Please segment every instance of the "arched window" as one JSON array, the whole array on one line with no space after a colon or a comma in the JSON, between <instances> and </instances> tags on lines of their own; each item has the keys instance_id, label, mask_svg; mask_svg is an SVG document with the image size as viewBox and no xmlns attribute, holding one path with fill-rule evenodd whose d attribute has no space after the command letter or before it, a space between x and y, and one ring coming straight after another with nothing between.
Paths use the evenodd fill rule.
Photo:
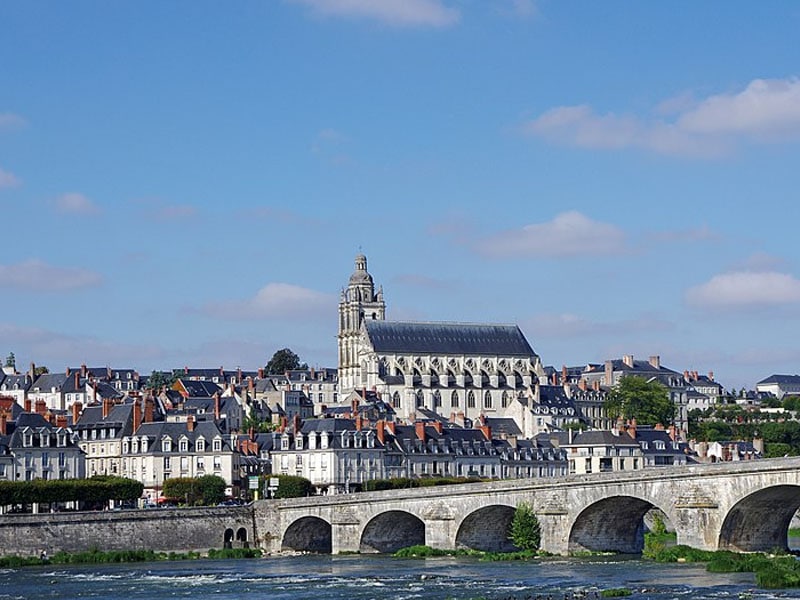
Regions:
<instances>
[{"instance_id":1,"label":"arched window","mask_svg":"<svg viewBox=\"0 0 800 600\"><path fill-rule=\"evenodd\" d=\"M453 391L451 394L450 402L451 408L458 408L459 406L459 396L457 391Z\"/></svg>"},{"instance_id":2,"label":"arched window","mask_svg":"<svg viewBox=\"0 0 800 600\"><path fill-rule=\"evenodd\" d=\"M475 408L475 398L474 391L470 390L467 395L467 408Z\"/></svg>"},{"instance_id":3,"label":"arched window","mask_svg":"<svg viewBox=\"0 0 800 600\"><path fill-rule=\"evenodd\" d=\"M507 408L509 404L509 397L508 393L505 389L502 393L501 400L501 404L502 408Z\"/></svg>"},{"instance_id":4,"label":"arched window","mask_svg":"<svg viewBox=\"0 0 800 600\"><path fill-rule=\"evenodd\" d=\"M442 400L440 391L439 390L435 390L433 394L433 402L434 408L441 408L442 404Z\"/></svg>"},{"instance_id":5,"label":"arched window","mask_svg":"<svg viewBox=\"0 0 800 600\"><path fill-rule=\"evenodd\" d=\"M396 409L401 407L401 401L399 393L395 391L392 397L392 407Z\"/></svg>"},{"instance_id":6,"label":"arched window","mask_svg":"<svg viewBox=\"0 0 800 600\"><path fill-rule=\"evenodd\" d=\"M417 390L416 395L416 407L424 407L424 395L422 390Z\"/></svg>"},{"instance_id":7,"label":"arched window","mask_svg":"<svg viewBox=\"0 0 800 600\"><path fill-rule=\"evenodd\" d=\"M493 408L493 402L490 390L486 390L484 396L484 408L489 408L487 409Z\"/></svg>"}]
</instances>

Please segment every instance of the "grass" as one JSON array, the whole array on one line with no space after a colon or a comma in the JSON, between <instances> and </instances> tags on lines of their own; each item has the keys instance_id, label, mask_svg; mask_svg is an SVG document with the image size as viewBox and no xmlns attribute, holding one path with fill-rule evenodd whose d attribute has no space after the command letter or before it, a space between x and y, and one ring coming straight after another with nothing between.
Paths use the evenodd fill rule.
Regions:
<instances>
[{"instance_id":1,"label":"grass","mask_svg":"<svg viewBox=\"0 0 800 600\"><path fill-rule=\"evenodd\" d=\"M17 568L31 566L74 564L94 564L194 560L205 557L199 552L178 553L172 552L157 552L150 550L104 551L93 549L88 551L73 553L60 551L48 558L28 557L13 555L0 557L0 568ZM255 558L261 556L261 551L257 549L231 549L217 550L211 549L206 556L211 559L228 559Z\"/></svg>"},{"instance_id":2,"label":"grass","mask_svg":"<svg viewBox=\"0 0 800 600\"><path fill-rule=\"evenodd\" d=\"M627 588L611 588L600 591L600 596L604 598L609 598L629 596L632 595L632 591Z\"/></svg>"},{"instance_id":3,"label":"grass","mask_svg":"<svg viewBox=\"0 0 800 600\"><path fill-rule=\"evenodd\" d=\"M534 551L494 552L489 552L471 549L438 549L423 545L416 545L399 549L392 556L399 558L423 558L449 556L470 557L475 557L481 560L490 561L530 560L539 556L545 556L548 554Z\"/></svg>"},{"instance_id":4,"label":"grass","mask_svg":"<svg viewBox=\"0 0 800 600\"><path fill-rule=\"evenodd\" d=\"M705 562L708 572L722 573L751 572L755 574L756 583L760 588L771 589L800 588L800 562L793 556L784 554L746 553L739 553L728 551L704 551L682 545L667 547L662 547L657 544L648 545L646 537L644 558L660 562Z\"/></svg>"}]
</instances>

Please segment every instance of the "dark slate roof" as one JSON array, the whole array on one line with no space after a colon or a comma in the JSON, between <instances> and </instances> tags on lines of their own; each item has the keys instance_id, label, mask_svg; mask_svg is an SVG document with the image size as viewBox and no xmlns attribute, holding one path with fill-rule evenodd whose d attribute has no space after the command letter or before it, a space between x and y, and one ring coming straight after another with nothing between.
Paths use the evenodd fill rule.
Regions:
<instances>
[{"instance_id":1,"label":"dark slate roof","mask_svg":"<svg viewBox=\"0 0 800 600\"><path fill-rule=\"evenodd\" d=\"M121 435L129 433L132 420L133 402L129 402L122 404L114 404L105 420L102 415L102 404L91 405L84 407L79 419L72 427L76 430L90 429L99 426L106 426L112 424L118 425L125 428Z\"/></svg>"},{"instance_id":2,"label":"dark slate roof","mask_svg":"<svg viewBox=\"0 0 800 600\"><path fill-rule=\"evenodd\" d=\"M481 355L533 357L535 353L517 325L451 323L447 322L431 323L367 320L364 324L371 343L376 352L420 354Z\"/></svg>"},{"instance_id":3,"label":"dark slate roof","mask_svg":"<svg viewBox=\"0 0 800 600\"><path fill-rule=\"evenodd\" d=\"M513 418L500 418L486 417L485 422L491 429L493 436L503 434L517 436L522 436L523 433Z\"/></svg>"},{"instance_id":4,"label":"dark slate roof","mask_svg":"<svg viewBox=\"0 0 800 600\"><path fill-rule=\"evenodd\" d=\"M618 435L606 430L594 430L590 431L584 431L574 436L572 444L566 443L560 444L563 446L585 446L589 445L604 446L638 446L639 444L627 434L622 434Z\"/></svg>"},{"instance_id":5,"label":"dark slate roof","mask_svg":"<svg viewBox=\"0 0 800 600\"><path fill-rule=\"evenodd\" d=\"M189 431L186 422L163 422L143 423L134 434L139 437L146 437L154 443L149 446L148 454L163 454L161 445L156 442L166 437L170 438L173 442L171 454L178 454L178 448L176 443L181 437L185 437L192 443L202 436L208 443L217 437L221 438L224 452L233 450L230 445L230 436L226 435L211 421L195 422L193 431Z\"/></svg>"},{"instance_id":6,"label":"dark slate roof","mask_svg":"<svg viewBox=\"0 0 800 600\"><path fill-rule=\"evenodd\" d=\"M212 381L198 380L192 380L184 378L180 378L180 383L186 391L190 397L211 397L214 393L221 392L222 388Z\"/></svg>"},{"instance_id":7,"label":"dark slate roof","mask_svg":"<svg viewBox=\"0 0 800 600\"><path fill-rule=\"evenodd\" d=\"M761 381L757 382L757 385L768 384L789 384L800 385L800 375L790 375L774 374L766 378Z\"/></svg>"},{"instance_id":8,"label":"dark slate roof","mask_svg":"<svg viewBox=\"0 0 800 600\"><path fill-rule=\"evenodd\" d=\"M34 381L33 388L37 388L38 387L41 392L49 392L54 388L59 391L68 379L65 373L47 373L41 375Z\"/></svg>"}]
</instances>

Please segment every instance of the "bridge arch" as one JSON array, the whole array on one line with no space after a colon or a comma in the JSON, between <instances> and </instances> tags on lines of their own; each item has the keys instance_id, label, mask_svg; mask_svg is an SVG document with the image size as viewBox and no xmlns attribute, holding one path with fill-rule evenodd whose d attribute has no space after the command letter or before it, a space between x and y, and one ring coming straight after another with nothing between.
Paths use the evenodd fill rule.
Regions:
<instances>
[{"instance_id":1,"label":"bridge arch","mask_svg":"<svg viewBox=\"0 0 800 600\"><path fill-rule=\"evenodd\" d=\"M465 548L490 552L507 552L519 549L509 540L510 527L515 513L515 507L506 505L488 505L471 512L461 521L456 534L455 545L456 549Z\"/></svg>"},{"instance_id":2,"label":"bridge arch","mask_svg":"<svg viewBox=\"0 0 800 600\"><path fill-rule=\"evenodd\" d=\"M363 553L392 553L402 548L415 545L422 545L426 543L424 522L418 517L408 512L400 510L391 510L377 515L367 522L361 535L359 551Z\"/></svg>"},{"instance_id":3,"label":"bridge arch","mask_svg":"<svg viewBox=\"0 0 800 600\"><path fill-rule=\"evenodd\" d=\"M767 551L777 548L788 549L788 529L793 516L800 507L800 485L776 485L759 490L746 496L734 504L725 517L720 529L719 548L740 551Z\"/></svg>"},{"instance_id":4,"label":"bridge arch","mask_svg":"<svg viewBox=\"0 0 800 600\"><path fill-rule=\"evenodd\" d=\"M660 508L669 519L671 514L648 500L630 495L618 495L601 499L588 505L578 514L569 531L568 552L594 551L599 552L641 553L644 545L644 515L653 508Z\"/></svg>"},{"instance_id":5,"label":"bridge arch","mask_svg":"<svg viewBox=\"0 0 800 600\"><path fill-rule=\"evenodd\" d=\"M312 516L308 516L297 519L289 526L284 534L281 546L281 551L297 551L328 554L332 553L332 528L330 523L318 517Z\"/></svg>"}]
</instances>

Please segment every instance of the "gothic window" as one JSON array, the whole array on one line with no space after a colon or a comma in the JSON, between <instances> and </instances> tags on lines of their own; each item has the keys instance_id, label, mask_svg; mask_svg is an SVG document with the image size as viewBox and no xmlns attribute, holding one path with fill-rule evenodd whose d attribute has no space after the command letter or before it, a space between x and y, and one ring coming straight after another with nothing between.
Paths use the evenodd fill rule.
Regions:
<instances>
[{"instance_id":1,"label":"gothic window","mask_svg":"<svg viewBox=\"0 0 800 600\"><path fill-rule=\"evenodd\" d=\"M434 408L441 408L442 404L442 400L440 390L435 390L433 396L433 402Z\"/></svg>"},{"instance_id":2,"label":"gothic window","mask_svg":"<svg viewBox=\"0 0 800 600\"><path fill-rule=\"evenodd\" d=\"M502 393L501 400L501 405L503 408L507 408L509 403L509 397L508 392L504 390Z\"/></svg>"},{"instance_id":3,"label":"gothic window","mask_svg":"<svg viewBox=\"0 0 800 600\"><path fill-rule=\"evenodd\" d=\"M451 394L450 402L451 408L458 408L459 406L459 396L457 391L453 391Z\"/></svg>"},{"instance_id":4,"label":"gothic window","mask_svg":"<svg viewBox=\"0 0 800 600\"><path fill-rule=\"evenodd\" d=\"M392 407L396 409L401 407L401 401L399 393L395 391L392 397Z\"/></svg>"},{"instance_id":5,"label":"gothic window","mask_svg":"<svg viewBox=\"0 0 800 600\"><path fill-rule=\"evenodd\" d=\"M417 390L416 397L416 407L424 407L424 396L422 390Z\"/></svg>"},{"instance_id":6,"label":"gothic window","mask_svg":"<svg viewBox=\"0 0 800 600\"><path fill-rule=\"evenodd\" d=\"M484 408L493 408L493 403L492 399L491 392L487 390L484 395Z\"/></svg>"},{"instance_id":7,"label":"gothic window","mask_svg":"<svg viewBox=\"0 0 800 600\"><path fill-rule=\"evenodd\" d=\"M475 397L474 393L471 389L468 393L467 398L467 408L475 408Z\"/></svg>"}]
</instances>

